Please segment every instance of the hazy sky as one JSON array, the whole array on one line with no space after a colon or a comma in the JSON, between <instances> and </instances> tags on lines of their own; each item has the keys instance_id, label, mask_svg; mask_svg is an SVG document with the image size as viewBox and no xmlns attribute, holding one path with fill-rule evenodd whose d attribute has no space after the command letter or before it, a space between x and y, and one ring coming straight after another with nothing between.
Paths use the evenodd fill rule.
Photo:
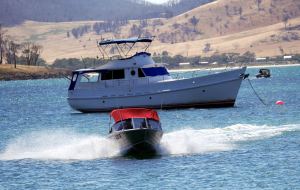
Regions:
<instances>
[{"instance_id":1,"label":"hazy sky","mask_svg":"<svg viewBox=\"0 0 300 190\"><path fill-rule=\"evenodd\" d=\"M158 3L156 4L167 2L169 0L146 0L153 3Z\"/></svg>"}]
</instances>

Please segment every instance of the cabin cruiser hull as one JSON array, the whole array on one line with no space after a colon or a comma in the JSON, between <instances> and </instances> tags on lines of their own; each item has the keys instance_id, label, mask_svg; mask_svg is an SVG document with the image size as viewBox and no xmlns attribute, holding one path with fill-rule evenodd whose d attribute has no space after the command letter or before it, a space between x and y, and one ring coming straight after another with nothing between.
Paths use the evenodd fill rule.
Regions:
<instances>
[{"instance_id":1,"label":"cabin cruiser hull","mask_svg":"<svg viewBox=\"0 0 300 190\"><path fill-rule=\"evenodd\" d=\"M110 134L109 138L114 140L119 144L121 151L121 155L127 156L128 155L156 155L158 150L158 147L162 137L163 133L164 132L156 130L150 129L131 129L133 130L120 131L116 131Z\"/></svg>"},{"instance_id":2,"label":"cabin cruiser hull","mask_svg":"<svg viewBox=\"0 0 300 190\"><path fill-rule=\"evenodd\" d=\"M243 68L201 77L197 77L189 79L166 81L161 82L150 85L142 89L137 86L129 89L121 88L110 95L97 95L97 92L93 91L94 93L86 91L86 93L82 95L78 93L69 91L69 95L68 102L73 109L83 112L100 112L109 111L116 108L131 107L159 108L163 109L197 107L207 108L212 107L233 107L242 81L243 80L246 67Z\"/></svg>"}]
</instances>

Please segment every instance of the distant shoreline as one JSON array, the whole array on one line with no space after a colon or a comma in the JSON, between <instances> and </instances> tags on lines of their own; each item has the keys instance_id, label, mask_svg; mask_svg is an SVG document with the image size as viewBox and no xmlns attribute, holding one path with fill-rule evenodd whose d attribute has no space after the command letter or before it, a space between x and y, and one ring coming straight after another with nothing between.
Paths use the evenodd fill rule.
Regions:
<instances>
[{"instance_id":1,"label":"distant shoreline","mask_svg":"<svg viewBox=\"0 0 300 190\"><path fill-rule=\"evenodd\" d=\"M14 65L13 65L4 64L0 65L0 81L24 80L40 79L57 78L64 78L72 73L70 70L62 69L55 69L42 66L35 66L17 65L17 68L14 68Z\"/></svg>"},{"instance_id":2,"label":"distant shoreline","mask_svg":"<svg viewBox=\"0 0 300 190\"><path fill-rule=\"evenodd\" d=\"M287 67L300 66L300 65L298 62L297 64L293 63L291 64L275 64L269 65L271 64L254 65L244 65L228 67L220 66L222 67L212 67L200 68L196 68L178 69L169 69L170 72L187 72L196 71L213 70L223 70L227 68L232 68L230 69L237 68L245 66L248 68L264 68L281 67Z\"/></svg>"},{"instance_id":3,"label":"distant shoreline","mask_svg":"<svg viewBox=\"0 0 300 190\"><path fill-rule=\"evenodd\" d=\"M54 78L65 78L71 74L71 71L66 69L52 68L45 67L43 66L33 66L17 65L17 66L16 70L12 65L3 64L5 65L0 65L0 81L23 80L43 79ZM289 63L285 64L267 64L243 65L237 66L239 65L235 65L231 67L217 66L215 66L211 65L205 68L197 68L169 69L169 72L173 73L176 72L184 72L199 71L203 71L208 70L206 71L217 70L223 70L228 68L232 69L234 68L238 68L243 66L247 66L247 68L260 68L283 67L287 67L300 66L300 64L298 63Z\"/></svg>"}]
</instances>

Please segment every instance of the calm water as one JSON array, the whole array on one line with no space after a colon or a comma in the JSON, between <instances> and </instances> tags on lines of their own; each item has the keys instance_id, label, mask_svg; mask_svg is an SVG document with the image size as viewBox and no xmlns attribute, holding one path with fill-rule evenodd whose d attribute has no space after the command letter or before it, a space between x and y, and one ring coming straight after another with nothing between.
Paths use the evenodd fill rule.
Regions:
<instances>
[{"instance_id":1,"label":"calm water","mask_svg":"<svg viewBox=\"0 0 300 190\"><path fill-rule=\"evenodd\" d=\"M109 117L107 113L95 114L82 114L70 109L66 101L68 81L61 79L0 82L0 189L300 189L300 67L288 67L284 68L271 68L272 78L268 79L257 79L253 77L259 69L248 69L251 82L259 95L268 105L263 105L254 94L248 82L244 81L240 90L235 108L217 109L190 109L159 111L165 133L162 142L161 156L153 159L135 159L118 157L118 150L105 137L108 132ZM195 73L178 73L181 77L193 74L202 75L202 71ZM283 106L275 105L276 100L282 100L287 103Z\"/></svg>"}]
</instances>

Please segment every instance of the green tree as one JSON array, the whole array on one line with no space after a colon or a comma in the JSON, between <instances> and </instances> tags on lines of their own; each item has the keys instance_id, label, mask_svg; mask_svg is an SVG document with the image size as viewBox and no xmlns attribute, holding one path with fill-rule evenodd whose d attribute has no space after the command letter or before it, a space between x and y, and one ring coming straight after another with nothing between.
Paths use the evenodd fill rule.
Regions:
<instances>
[{"instance_id":1,"label":"green tree","mask_svg":"<svg viewBox=\"0 0 300 190\"><path fill-rule=\"evenodd\" d=\"M8 40L6 44L7 48L6 46L6 62L9 64L14 64L14 68L16 68L17 62L17 55L19 50L21 46L13 41L14 40Z\"/></svg>"},{"instance_id":2,"label":"green tree","mask_svg":"<svg viewBox=\"0 0 300 190\"><path fill-rule=\"evenodd\" d=\"M206 43L204 48L203 51L205 53L209 52L210 50L211 52L211 44L210 43Z\"/></svg>"},{"instance_id":3,"label":"green tree","mask_svg":"<svg viewBox=\"0 0 300 190\"><path fill-rule=\"evenodd\" d=\"M28 65L37 65L38 63L39 58L42 51L42 46L31 42L26 42L22 44L22 53L24 58L25 58L27 66Z\"/></svg>"},{"instance_id":4,"label":"green tree","mask_svg":"<svg viewBox=\"0 0 300 190\"><path fill-rule=\"evenodd\" d=\"M3 62L4 53L6 52L4 52L5 48L5 32L2 28L2 26L0 23L0 64L4 63Z\"/></svg>"},{"instance_id":5,"label":"green tree","mask_svg":"<svg viewBox=\"0 0 300 190\"><path fill-rule=\"evenodd\" d=\"M260 6L262 2L262 0L256 0L257 4L258 11L260 11Z\"/></svg>"},{"instance_id":6,"label":"green tree","mask_svg":"<svg viewBox=\"0 0 300 190\"><path fill-rule=\"evenodd\" d=\"M163 51L162 54L162 56L168 56L170 54L166 51Z\"/></svg>"},{"instance_id":7,"label":"green tree","mask_svg":"<svg viewBox=\"0 0 300 190\"><path fill-rule=\"evenodd\" d=\"M287 30L287 25L288 21L290 18L291 17L287 14L284 14L282 20L284 22L285 26L285 30Z\"/></svg>"},{"instance_id":8,"label":"green tree","mask_svg":"<svg viewBox=\"0 0 300 190\"><path fill-rule=\"evenodd\" d=\"M196 32L196 27L200 20L201 19L197 19L194 15L193 17L189 19L189 22L193 25L194 29L194 32Z\"/></svg>"},{"instance_id":9,"label":"green tree","mask_svg":"<svg viewBox=\"0 0 300 190\"><path fill-rule=\"evenodd\" d=\"M247 63L255 61L255 57L256 57L255 53L249 51L245 52L241 57L240 55L239 61L242 62Z\"/></svg>"}]
</instances>

